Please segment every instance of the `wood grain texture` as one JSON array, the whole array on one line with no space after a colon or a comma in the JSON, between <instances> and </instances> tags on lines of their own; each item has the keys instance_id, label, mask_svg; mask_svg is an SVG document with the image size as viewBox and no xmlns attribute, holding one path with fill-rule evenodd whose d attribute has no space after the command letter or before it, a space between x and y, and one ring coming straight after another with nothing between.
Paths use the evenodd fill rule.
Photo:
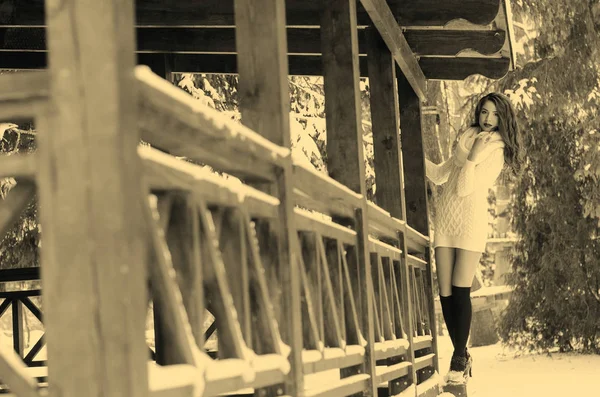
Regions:
<instances>
[{"instance_id":1,"label":"wood grain texture","mask_svg":"<svg viewBox=\"0 0 600 397\"><path fill-rule=\"evenodd\" d=\"M419 59L419 66L427 80L462 80L471 75L480 74L493 79L498 79L504 76L509 69L510 58L499 58L494 55L477 57L458 57L424 56ZM173 71L179 73L211 73L234 74L238 73L236 54L194 54L178 53L171 56ZM18 51L16 52L2 52L0 59L0 68L9 69L43 69L47 67L47 52L30 52ZM317 55L288 55L288 75L323 76L323 70L322 57ZM164 53L137 53L137 60L139 64L149 66L156 74L164 71ZM367 57L359 56L359 68L361 77L368 77Z\"/></svg>"},{"instance_id":2,"label":"wood grain texture","mask_svg":"<svg viewBox=\"0 0 600 397\"><path fill-rule=\"evenodd\" d=\"M377 396L377 386L374 379L375 375L374 345L375 339L371 273L368 249L368 234L365 174L363 154L361 112L359 81L359 66L356 13L356 2L348 0L327 2L321 15L321 32L327 138L328 156L328 171L331 177L364 197L361 206L355 210L354 226L357 233L356 246L352 257L357 262L348 263L351 278L356 280L352 290L358 294L357 310L362 331L366 341L364 361L361 366L346 368L341 371L342 378L354 378L358 372L371 375L363 392L367 396Z\"/></svg>"},{"instance_id":3,"label":"wood grain texture","mask_svg":"<svg viewBox=\"0 0 600 397\"><path fill-rule=\"evenodd\" d=\"M46 70L26 73L13 73L5 74L0 76L0 101L33 100L48 99L50 87L49 80L49 74Z\"/></svg>"},{"instance_id":4,"label":"wood grain texture","mask_svg":"<svg viewBox=\"0 0 600 397\"><path fill-rule=\"evenodd\" d=\"M400 127L398 89L396 82L396 68L390 51L378 32L373 29L368 29L369 57L369 78L371 93L371 106L375 173L377 189L375 194L377 204L397 219L405 219L403 197L403 169L400 136Z\"/></svg>"},{"instance_id":5,"label":"wood grain texture","mask_svg":"<svg viewBox=\"0 0 600 397\"><path fill-rule=\"evenodd\" d=\"M289 119L288 64L287 54L285 2L274 0L234 0L234 7L236 31L237 63L239 75L239 83L238 90L243 124L249 127L274 144L289 150L291 146ZM296 395L304 389L302 371L302 348L303 344L301 318L300 289L300 281L294 241L297 237L293 210L294 206L291 158L287 158L278 171L275 181L267 190L280 200L278 221L270 223L275 236L266 232L258 238L276 237L276 250L271 250L274 267L274 279L269 281L273 300L279 299L280 310L278 319L282 339L291 349L289 360L291 368L285 379L283 394ZM264 391L269 395L278 395L278 388L269 388Z\"/></svg>"},{"instance_id":6,"label":"wood grain texture","mask_svg":"<svg viewBox=\"0 0 600 397\"><path fill-rule=\"evenodd\" d=\"M225 53L236 54L235 35L235 28L185 27L181 28L147 27L138 27L136 31L137 53L162 53L166 54L181 53L212 54ZM466 49L471 49L482 54L490 55L500 51L505 43L506 31L499 29L492 30L475 24L471 30L455 29L424 29L412 28L402 33L414 55L455 55ZM44 27L9 27L0 29L0 52L17 51L47 51ZM288 27L286 31L289 55L321 55L320 31L318 28L304 28ZM359 54L363 55L367 54L366 29L358 29Z\"/></svg>"},{"instance_id":7,"label":"wood grain texture","mask_svg":"<svg viewBox=\"0 0 600 397\"><path fill-rule=\"evenodd\" d=\"M478 74L482 75L491 79L499 79L506 75L510 66L510 58L506 57L458 57L454 58L440 57L421 57L419 61L419 65L428 79L445 80L463 80L471 75Z\"/></svg>"},{"instance_id":8,"label":"wood grain texture","mask_svg":"<svg viewBox=\"0 0 600 397\"><path fill-rule=\"evenodd\" d=\"M393 15L385 0L361 0L361 3L368 13L374 25L377 29L383 40L387 45L390 50L393 57L412 87L417 96L423 101L425 100L426 86L426 79L414 55L403 34L401 29Z\"/></svg>"},{"instance_id":9,"label":"wood grain texture","mask_svg":"<svg viewBox=\"0 0 600 397\"><path fill-rule=\"evenodd\" d=\"M136 131L136 111L137 91L132 71L134 66L134 2L104 1L53 1L46 1L52 99L52 110L38 120L39 130L39 179L40 217L45 236L41 256L50 387L49 396L109 395L114 396L147 396L147 348L145 341L147 236L142 208L144 199L140 163L136 153L139 137Z\"/></svg>"},{"instance_id":10,"label":"wood grain texture","mask_svg":"<svg viewBox=\"0 0 600 397\"><path fill-rule=\"evenodd\" d=\"M186 311L192 334L197 346L204 346L203 324L205 311L200 248L199 216L194 198L190 195L177 194L173 198L168 225L166 232L167 242L176 274L176 280L182 295L182 301Z\"/></svg>"},{"instance_id":11,"label":"wood grain texture","mask_svg":"<svg viewBox=\"0 0 600 397\"><path fill-rule=\"evenodd\" d=\"M421 126L420 100L401 71L397 70L397 77L400 112L401 141L403 156L404 179L405 187L406 223L424 235L429 235L427 209L427 203L425 179L424 154Z\"/></svg>"},{"instance_id":12,"label":"wood grain texture","mask_svg":"<svg viewBox=\"0 0 600 397\"><path fill-rule=\"evenodd\" d=\"M235 26L232 0L197 0L189 1L181 0L165 2L160 0L146 0L136 2L136 24L143 26ZM499 0L447 0L442 2L437 0L386 0L395 19L403 26L444 25L451 20L461 18L477 24L488 24L496 17L500 4ZM13 25L27 25L42 26L44 22L43 0L33 0L25 2L18 0L0 0L0 24ZM299 25L318 26L321 0L287 0L285 18L288 25ZM369 15L363 10L359 8L357 17L361 26L370 24Z\"/></svg>"},{"instance_id":13,"label":"wood grain texture","mask_svg":"<svg viewBox=\"0 0 600 397\"><path fill-rule=\"evenodd\" d=\"M429 29L428 30L411 29L404 32L404 36L415 55L456 55L467 48L478 52L483 55L491 55L496 53L501 50L504 45L506 37L506 31L498 29L492 30L487 29L473 30Z\"/></svg>"}]
</instances>

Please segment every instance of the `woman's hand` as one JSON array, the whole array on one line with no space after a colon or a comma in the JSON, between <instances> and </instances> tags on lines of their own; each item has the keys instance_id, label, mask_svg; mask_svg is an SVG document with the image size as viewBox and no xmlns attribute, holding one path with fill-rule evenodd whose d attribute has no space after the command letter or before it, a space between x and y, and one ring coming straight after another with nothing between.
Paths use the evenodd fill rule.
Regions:
<instances>
[{"instance_id":1,"label":"woman's hand","mask_svg":"<svg viewBox=\"0 0 600 397\"><path fill-rule=\"evenodd\" d=\"M477 158L478 154L482 152L486 143L489 141L492 135L492 132L480 132L477 136L475 140L468 156L468 161L473 161Z\"/></svg>"}]
</instances>

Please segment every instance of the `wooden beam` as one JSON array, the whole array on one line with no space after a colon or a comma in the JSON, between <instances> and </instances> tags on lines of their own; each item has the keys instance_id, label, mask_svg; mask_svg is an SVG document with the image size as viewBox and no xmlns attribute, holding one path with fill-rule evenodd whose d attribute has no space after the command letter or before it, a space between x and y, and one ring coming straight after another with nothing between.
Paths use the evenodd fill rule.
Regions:
<instances>
[{"instance_id":1,"label":"wooden beam","mask_svg":"<svg viewBox=\"0 0 600 397\"><path fill-rule=\"evenodd\" d=\"M397 70L397 78L400 112L401 140L403 159L405 189L406 221L408 225L425 235L429 234L427 210L428 212L425 179L424 156L422 139L420 105L419 98L412 88L408 80L401 71Z\"/></svg>"},{"instance_id":2,"label":"wooden beam","mask_svg":"<svg viewBox=\"0 0 600 397\"><path fill-rule=\"evenodd\" d=\"M229 53L236 53L234 28L207 28L137 27L136 32L137 51L153 53ZM466 48L484 54L493 54L501 50L505 43L506 31L499 29L492 30L474 25L474 29L411 29L404 32L404 36L412 52L418 55L455 55ZM0 52L24 51L45 51L47 47L45 41L45 27L11 27L9 28L0 28ZM303 28L287 27L288 55L321 55L320 29L316 28ZM367 54L366 29L358 29L359 54L363 55Z\"/></svg>"},{"instance_id":3,"label":"wooden beam","mask_svg":"<svg viewBox=\"0 0 600 397\"><path fill-rule=\"evenodd\" d=\"M373 289L368 248L368 228L365 171L363 152L363 132L362 127L360 82L356 13L356 2L352 0L327 1L321 16L321 30L322 48L328 157L328 170L331 177L356 192L362 195L362 204L356 210L354 227L357 233L356 258L356 293L358 297L358 314L362 332L366 339L364 363L359 367L344 368L340 373L343 378L353 379L359 373L371 375L363 390L364 396L377 396L377 386L375 379L374 337L373 308L371 300Z\"/></svg>"},{"instance_id":4,"label":"wooden beam","mask_svg":"<svg viewBox=\"0 0 600 397\"><path fill-rule=\"evenodd\" d=\"M428 57L420 57L419 64L420 68L427 79L433 79L462 80L473 74L481 74L489 78L498 79L504 76L507 72L510 59L491 56L487 57ZM183 54L172 54L173 72L182 73L212 73L237 74L237 58L235 54ZM43 69L47 67L47 52L2 52L0 58L0 69ZM323 72L321 56L315 55L306 56L294 55L288 55L288 75L322 76ZM137 53L138 63L149 66L152 70L158 73L164 71L165 53ZM360 77L368 77L367 58L360 55L359 60Z\"/></svg>"},{"instance_id":5,"label":"wooden beam","mask_svg":"<svg viewBox=\"0 0 600 397\"><path fill-rule=\"evenodd\" d=\"M289 105L287 51L285 24L285 2L278 0L234 0L235 10L237 56L239 71L239 83L238 90L243 123L272 142L287 149L291 149L291 140L289 118ZM297 237L294 220L293 177L292 160L289 156L280 169L275 182L267 188L280 200L278 220L271 225L276 234L277 246L274 252L277 280L277 285L272 285L273 297L278 299L280 317L276 319L281 327L281 336L284 342L292 348L288 358L292 369L286 376L283 394L292 395L301 394L304 389L302 370L302 353L303 343L300 294L300 281L294 241ZM266 394L275 396L280 394L277 388L267 388ZM268 232L264 232L263 237L269 239Z\"/></svg>"},{"instance_id":6,"label":"wooden beam","mask_svg":"<svg viewBox=\"0 0 600 397\"><path fill-rule=\"evenodd\" d=\"M419 63L427 79L446 80L463 80L471 75L480 74L491 79L499 79L505 76L509 69L510 65L510 58L504 57L421 57Z\"/></svg>"},{"instance_id":7,"label":"wooden beam","mask_svg":"<svg viewBox=\"0 0 600 397\"><path fill-rule=\"evenodd\" d=\"M136 24L144 26L234 26L233 0L173 0L166 2L162 0L146 0L136 2ZM434 25L441 26L452 20L462 18L476 24L488 24L496 17L500 6L500 0L421 0L417 1L395 0L386 1L399 24L405 26L423 26ZM25 3L17 0L0 0L0 10L6 10L0 17L0 25L23 25L44 26L43 0L31 0ZM286 13L285 17L287 25L319 26L321 0L287 0L286 5ZM369 15L359 7L357 14L357 23L362 26L370 25Z\"/></svg>"},{"instance_id":8,"label":"wooden beam","mask_svg":"<svg viewBox=\"0 0 600 397\"><path fill-rule=\"evenodd\" d=\"M421 101L425 102L426 85L426 81L425 77L400 28L385 0L361 0L361 3L368 13L374 25L387 45L404 75Z\"/></svg>"},{"instance_id":9,"label":"wooden beam","mask_svg":"<svg viewBox=\"0 0 600 397\"><path fill-rule=\"evenodd\" d=\"M142 175L136 149L139 142L136 125L137 93L134 77L134 1L51 0L46 2L50 59L52 110L36 121L39 126L39 175L38 180L41 222L44 232L44 243L41 251L45 336L48 344L49 396L75 397L82 394L139 397L148 395L147 361L148 351L144 338L147 303L146 281L147 247L142 201L145 197L141 183Z\"/></svg>"},{"instance_id":10,"label":"wooden beam","mask_svg":"<svg viewBox=\"0 0 600 397\"><path fill-rule=\"evenodd\" d=\"M412 50L417 55L456 55L466 49L470 49L485 55L491 55L501 50L505 42L506 36L506 31L498 29L492 30L486 29L472 30L430 29L412 29L404 31L404 35Z\"/></svg>"},{"instance_id":11,"label":"wooden beam","mask_svg":"<svg viewBox=\"0 0 600 397\"><path fill-rule=\"evenodd\" d=\"M404 181L402 166L402 156L400 138L400 126L398 96L398 89L396 81L396 67L391 53L377 30L369 28L369 74L373 143L376 184L376 201L379 206L390 213L390 215L398 219L405 219L405 212L403 199Z\"/></svg>"},{"instance_id":12,"label":"wooden beam","mask_svg":"<svg viewBox=\"0 0 600 397\"><path fill-rule=\"evenodd\" d=\"M49 74L45 71L25 73L10 73L0 76L0 101L30 100L47 99L49 94Z\"/></svg>"}]
</instances>

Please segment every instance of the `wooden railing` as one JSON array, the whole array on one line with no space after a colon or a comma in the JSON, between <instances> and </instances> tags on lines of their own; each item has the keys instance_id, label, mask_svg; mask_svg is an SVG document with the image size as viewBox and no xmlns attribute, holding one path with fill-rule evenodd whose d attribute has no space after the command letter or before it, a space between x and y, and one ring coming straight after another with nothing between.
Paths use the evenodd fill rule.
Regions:
<instances>
[{"instance_id":1,"label":"wooden railing","mask_svg":"<svg viewBox=\"0 0 600 397\"><path fill-rule=\"evenodd\" d=\"M163 365L189 364L190 368L204 368L204 395L215 395L282 384L290 370L291 355L300 355L303 376L339 368L341 379L324 383L306 384L306 396L350 395L366 389L370 381L379 386L387 382L391 394L413 395L417 384L423 383L435 372L436 361L430 312L431 286L426 271L427 239L371 202L364 222L370 232L366 247L360 248L357 212L361 205L361 196L328 177L299 164L293 164L296 237L292 241L300 283L302 351L293 351L282 341L278 325L286 318L280 303L289 290L274 288L282 279L274 270L276 234L272 223L277 221L280 200L246 184L236 184L203 168L152 148L141 146L138 151L152 195L147 208L154 222L149 232L154 247L150 269L151 290L157 317L157 362ZM274 146L243 126L219 120L216 111L200 106L190 97L141 66L136 73L141 94L141 128L146 141L240 176L265 180L276 179L276 168L290 155L285 149ZM218 359L214 360L200 350L204 342L203 315L205 307L216 317L218 338ZM39 291L1 293L5 300L1 307L22 302L41 319L41 313L27 299L31 294L38 295ZM362 290L359 251L364 248L369 254L371 274L368 288ZM375 372L364 372L365 351L371 345ZM40 341L23 360L30 366L39 364L30 360L42 346ZM371 306L373 334L369 336L365 304ZM180 137L192 133L195 139L183 147ZM238 161L253 163L254 167L238 167ZM164 134L166 126L176 128L172 134ZM20 343L20 332L13 335L16 344Z\"/></svg>"},{"instance_id":2,"label":"wooden railing","mask_svg":"<svg viewBox=\"0 0 600 397\"><path fill-rule=\"evenodd\" d=\"M257 395L318 396L377 395L379 387L385 387L389 395L425 397L438 395L438 366L429 256L420 117L424 80L413 55L388 50L408 47L384 1L362 1L375 26L369 32L374 144L379 206L367 201L360 127L355 2L333 2L325 8L321 26L327 121L329 177L293 161L291 157L287 97L284 2L266 0L257 2L235 1L240 103L243 125L231 122L144 67L137 67L132 76L132 9L108 0L96 16L83 7L53 9L48 25L51 72L0 76L0 119L34 118L41 134L38 153L0 158L1 175L18 177L9 207L11 217L22 209L15 201L18 193L31 198L31 181L37 184L41 205L44 317L47 330L49 388L70 397L85 392L101 395L206 396L253 391ZM19 396L38 396L40 392L22 357L20 362L4 351L0 356L1 379ZM152 300L155 313L156 361L148 363L148 353L140 342L144 307ZM215 316L218 339L216 358L204 351L206 309ZM104 30L105 36L91 26L74 40L58 41L78 19ZM337 369L336 378L314 376ZM94 52L90 52L92 40L103 40ZM403 161L399 143L410 156ZM152 147L137 145L140 137ZM219 174L197 164L209 165ZM3 215L2 228L10 221ZM148 280L150 295L143 287Z\"/></svg>"}]
</instances>

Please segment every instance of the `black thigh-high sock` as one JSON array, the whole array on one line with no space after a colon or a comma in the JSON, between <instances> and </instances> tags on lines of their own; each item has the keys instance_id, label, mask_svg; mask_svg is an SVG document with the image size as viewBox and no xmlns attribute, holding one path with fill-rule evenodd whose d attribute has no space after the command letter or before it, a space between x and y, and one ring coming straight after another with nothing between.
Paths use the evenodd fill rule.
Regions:
<instances>
[{"instance_id":1,"label":"black thigh-high sock","mask_svg":"<svg viewBox=\"0 0 600 397\"><path fill-rule=\"evenodd\" d=\"M452 295L448 296L444 296L440 295L440 301L443 315L448 331L448 333L451 339L453 346L455 346L455 329L453 311L452 305L453 299Z\"/></svg>"},{"instance_id":2,"label":"black thigh-high sock","mask_svg":"<svg viewBox=\"0 0 600 397\"><path fill-rule=\"evenodd\" d=\"M454 356L466 357L466 347L471 325L472 313L472 308L470 296L470 287L462 287L452 286L452 293L453 299L452 303L455 335Z\"/></svg>"}]
</instances>

